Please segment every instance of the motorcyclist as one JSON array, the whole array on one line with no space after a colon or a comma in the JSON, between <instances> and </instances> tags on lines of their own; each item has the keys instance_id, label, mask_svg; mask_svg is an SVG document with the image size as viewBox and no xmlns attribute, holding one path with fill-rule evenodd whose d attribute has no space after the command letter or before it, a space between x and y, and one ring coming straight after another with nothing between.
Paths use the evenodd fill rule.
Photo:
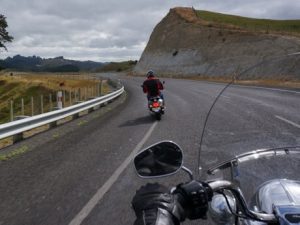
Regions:
<instances>
[{"instance_id":1,"label":"motorcyclist","mask_svg":"<svg viewBox=\"0 0 300 225\"><path fill-rule=\"evenodd\" d=\"M162 89L163 91L164 87L160 80L157 78L155 76L154 72L151 70L147 72L147 79L144 81L142 86L144 94L145 93L147 93L147 98L148 100L152 97L160 96L160 98L164 99L164 97L161 91ZM163 106L164 108L164 105Z\"/></svg>"}]
</instances>

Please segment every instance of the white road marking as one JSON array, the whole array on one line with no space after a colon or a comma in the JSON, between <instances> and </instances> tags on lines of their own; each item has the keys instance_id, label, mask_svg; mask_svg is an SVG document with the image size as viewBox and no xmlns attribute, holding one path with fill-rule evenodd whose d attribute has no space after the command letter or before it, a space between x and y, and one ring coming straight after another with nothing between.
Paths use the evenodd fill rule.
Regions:
<instances>
[{"instance_id":1,"label":"white road marking","mask_svg":"<svg viewBox=\"0 0 300 225\"><path fill-rule=\"evenodd\" d=\"M112 175L104 184L87 203L82 209L72 220L69 224L70 225L80 225L83 221L91 212L96 205L103 197L106 193L117 180L121 174L131 162L134 157L137 153L142 147L149 138L154 130L158 122L156 121L150 128L147 132L143 138L134 149L131 153Z\"/></svg>"},{"instance_id":2,"label":"white road marking","mask_svg":"<svg viewBox=\"0 0 300 225\"><path fill-rule=\"evenodd\" d=\"M293 93L300 94L300 91L296 91L283 89L275 88L262 87L256 86L251 86L241 85L235 84L231 87L241 87L246 88L244 87L248 88L261 89L276 91L283 92Z\"/></svg>"},{"instance_id":3,"label":"white road marking","mask_svg":"<svg viewBox=\"0 0 300 225\"><path fill-rule=\"evenodd\" d=\"M289 55L299 55L300 53L300 52L297 52L288 54Z\"/></svg>"},{"instance_id":4,"label":"white road marking","mask_svg":"<svg viewBox=\"0 0 300 225\"><path fill-rule=\"evenodd\" d=\"M284 92L300 94L300 91L284 89L276 88L263 87L259 86L245 85L233 84L228 87L240 87L244 88L261 89L275 91ZM210 81L201 81L189 80L193 82L207 83L221 86L225 86L226 85L225 83L221 83Z\"/></svg>"},{"instance_id":5,"label":"white road marking","mask_svg":"<svg viewBox=\"0 0 300 225\"><path fill-rule=\"evenodd\" d=\"M300 125L296 123L284 118L280 116L276 115L275 117L278 119L279 119L285 122L298 128L300 128Z\"/></svg>"},{"instance_id":6,"label":"white road marking","mask_svg":"<svg viewBox=\"0 0 300 225\"><path fill-rule=\"evenodd\" d=\"M225 95L221 95L222 99L223 98L231 99L232 98Z\"/></svg>"}]
</instances>

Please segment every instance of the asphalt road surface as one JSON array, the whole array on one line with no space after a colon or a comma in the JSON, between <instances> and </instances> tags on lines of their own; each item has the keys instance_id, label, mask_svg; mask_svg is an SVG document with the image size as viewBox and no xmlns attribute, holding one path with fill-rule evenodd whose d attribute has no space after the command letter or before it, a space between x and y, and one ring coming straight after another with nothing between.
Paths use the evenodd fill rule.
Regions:
<instances>
[{"instance_id":1,"label":"asphalt road surface","mask_svg":"<svg viewBox=\"0 0 300 225\"><path fill-rule=\"evenodd\" d=\"M128 97L125 103L107 114L103 117L99 118L89 115L83 124L49 140L49 134L58 133L79 122L72 122L19 143L14 148L26 145L33 148L29 152L8 161L0 162L0 225L30 225L79 224L90 225L133 224L135 217L130 205L131 200L137 188L148 181L156 181L172 186L188 180L188 176L183 172L164 179L146 180L137 177L130 160L136 152L147 146L165 139L174 141L180 145L184 152L184 164L196 173L200 138L205 118L211 104L224 85L205 82L166 79L164 95L166 100L166 112L161 121L157 121L149 115L146 105L146 99L141 90L142 79L123 77L122 80L125 85ZM201 154L202 176L205 168L231 156L254 149L271 147L300 145L300 92L283 90L250 87L232 86L224 94L216 105L209 119L205 133ZM299 165L298 161L292 165L295 170L292 175L299 179L297 169ZM279 163L275 165L284 173L285 165ZM203 224L202 221L193 222L187 221L183 224ZM255 165L255 169L261 168L265 165ZM256 172L253 180L260 176Z\"/></svg>"}]
</instances>

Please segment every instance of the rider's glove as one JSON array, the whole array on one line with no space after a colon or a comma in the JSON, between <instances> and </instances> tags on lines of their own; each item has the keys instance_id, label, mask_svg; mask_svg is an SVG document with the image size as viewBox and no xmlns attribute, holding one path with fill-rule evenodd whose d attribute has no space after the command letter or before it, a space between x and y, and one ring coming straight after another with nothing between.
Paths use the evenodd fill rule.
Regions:
<instances>
[{"instance_id":1,"label":"rider's glove","mask_svg":"<svg viewBox=\"0 0 300 225\"><path fill-rule=\"evenodd\" d=\"M157 183L153 184L147 184L140 188L136 193L132 201L132 205L135 212L137 218L134 224L137 225L154 225L158 224L171 225L179 225L181 220L182 222L185 218L184 211L181 206L178 202L175 196L169 193L168 189L164 186Z\"/></svg>"}]
</instances>

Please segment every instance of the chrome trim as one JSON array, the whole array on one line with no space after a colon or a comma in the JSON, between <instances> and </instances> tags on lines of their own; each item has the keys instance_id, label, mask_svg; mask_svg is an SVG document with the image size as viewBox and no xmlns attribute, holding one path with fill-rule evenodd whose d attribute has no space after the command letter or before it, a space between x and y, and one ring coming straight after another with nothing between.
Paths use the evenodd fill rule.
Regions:
<instances>
[{"instance_id":1,"label":"chrome trim","mask_svg":"<svg viewBox=\"0 0 300 225\"><path fill-rule=\"evenodd\" d=\"M181 169L186 172L189 176L191 180L194 180L194 178L193 174L191 170L184 166L182 166Z\"/></svg>"},{"instance_id":2,"label":"chrome trim","mask_svg":"<svg viewBox=\"0 0 300 225\"><path fill-rule=\"evenodd\" d=\"M208 169L207 172L208 174L212 175L219 170L225 169L231 167L234 163L234 165L238 165L239 162L243 162L248 161L252 159L257 159L257 158L273 156L279 155L300 154L300 146L290 146L286 147L283 147L267 149L259 149L252 151L247 152L236 156L233 158L223 162L213 167ZM250 157L253 156L255 157Z\"/></svg>"},{"instance_id":3,"label":"chrome trim","mask_svg":"<svg viewBox=\"0 0 300 225\"><path fill-rule=\"evenodd\" d=\"M272 222L277 222L277 219L274 214L270 214L255 212L249 209L247 205L244 197L242 192L239 187L232 183L232 182L224 180L219 180L217 181L213 181L208 183L214 192L225 189L229 190L233 194L237 201L240 205L242 213L251 219L258 220L256 221L268 222L268 223Z\"/></svg>"}]
</instances>

